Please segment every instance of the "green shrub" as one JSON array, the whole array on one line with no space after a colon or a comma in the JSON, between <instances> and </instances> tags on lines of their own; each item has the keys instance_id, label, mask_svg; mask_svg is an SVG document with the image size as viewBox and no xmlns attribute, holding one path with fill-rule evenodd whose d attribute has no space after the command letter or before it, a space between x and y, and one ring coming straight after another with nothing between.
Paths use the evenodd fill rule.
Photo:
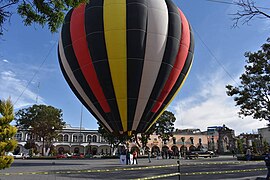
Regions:
<instances>
[{"instance_id":1,"label":"green shrub","mask_svg":"<svg viewBox=\"0 0 270 180\"><path fill-rule=\"evenodd\" d=\"M0 101L0 148L0 169L4 169L10 167L10 166L14 160L12 156L6 156L6 153L14 151L14 150L17 146L17 141L13 139L12 139L16 133L17 132L17 128L13 126L10 125L10 122L14 119L13 106L10 99L2 101Z\"/></svg>"}]
</instances>

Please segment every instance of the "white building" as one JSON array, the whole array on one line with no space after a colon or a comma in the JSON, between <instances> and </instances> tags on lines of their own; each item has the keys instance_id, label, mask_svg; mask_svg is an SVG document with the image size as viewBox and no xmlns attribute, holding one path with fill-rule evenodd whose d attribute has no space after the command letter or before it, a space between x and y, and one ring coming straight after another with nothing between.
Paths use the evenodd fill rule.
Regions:
<instances>
[{"instance_id":1,"label":"white building","mask_svg":"<svg viewBox=\"0 0 270 180\"><path fill-rule=\"evenodd\" d=\"M57 154L66 153L93 154L91 155L104 154L110 154L110 146L98 132L97 130L88 130L84 128L74 127L68 124L66 124L59 134L59 138L52 143L53 146L56 151ZM18 129L18 131L15 137L17 139L18 143L18 148L14 151L17 151L17 153L24 152L26 151L24 147L27 141L31 139L31 137L28 131L26 130ZM41 153L43 147L41 139L34 142L37 148L36 151Z\"/></svg>"}]
</instances>

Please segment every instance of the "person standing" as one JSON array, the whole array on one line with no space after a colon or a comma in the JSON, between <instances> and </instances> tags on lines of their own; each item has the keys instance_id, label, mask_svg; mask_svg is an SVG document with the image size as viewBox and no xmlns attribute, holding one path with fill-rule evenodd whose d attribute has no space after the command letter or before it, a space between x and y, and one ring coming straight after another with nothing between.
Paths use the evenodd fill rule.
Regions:
<instances>
[{"instance_id":1,"label":"person standing","mask_svg":"<svg viewBox=\"0 0 270 180\"><path fill-rule=\"evenodd\" d=\"M130 153L129 149L126 149L126 165L130 165L131 164L130 159Z\"/></svg>"},{"instance_id":2,"label":"person standing","mask_svg":"<svg viewBox=\"0 0 270 180\"><path fill-rule=\"evenodd\" d=\"M247 161L250 161L251 159L251 150L249 149L247 149L246 153L246 157Z\"/></svg>"},{"instance_id":3,"label":"person standing","mask_svg":"<svg viewBox=\"0 0 270 180\"><path fill-rule=\"evenodd\" d=\"M151 158L150 160L151 156L151 153L149 149L147 150L148 160L150 164L151 162Z\"/></svg>"},{"instance_id":4,"label":"person standing","mask_svg":"<svg viewBox=\"0 0 270 180\"><path fill-rule=\"evenodd\" d=\"M270 156L269 151L267 151L264 159L265 163L266 166L268 171L267 174L266 180L270 180Z\"/></svg>"},{"instance_id":5,"label":"person standing","mask_svg":"<svg viewBox=\"0 0 270 180\"><path fill-rule=\"evenodd\" d=\"M137 157L138 155L136 150L134 150L132 156L133 154L133 163L134 165L136 160L136 164L138 164Z\"/></svg>"},{"instance_id":6,"label":"person standing","mask_svg":"<svg viewBox=\"0 0 270 180\"><path fill-rule=\"evenodd\" d=\"M235 156L235 151L236 150L232 149L232 154L234 158Z\"/></svg>"}]
</instances>

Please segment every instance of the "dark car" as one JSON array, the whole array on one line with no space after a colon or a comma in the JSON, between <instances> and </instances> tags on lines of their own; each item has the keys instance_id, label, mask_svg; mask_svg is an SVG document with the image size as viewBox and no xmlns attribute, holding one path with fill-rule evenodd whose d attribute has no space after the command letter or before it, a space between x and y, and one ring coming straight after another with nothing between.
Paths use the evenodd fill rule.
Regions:
<instances>
[{"instance_id":1,"label":"dark car","mask_svg":"<svg viewBox=\"0 0 270 180\"><path fill-rule=\"evenodd\" d=\"M190 159L202 157L207 158L209 158L207 157L212 158L214 155L215 154L211 151L189 151L191 152L187 152L186 157L186 159Z\"/></svg>"}]
</instances>

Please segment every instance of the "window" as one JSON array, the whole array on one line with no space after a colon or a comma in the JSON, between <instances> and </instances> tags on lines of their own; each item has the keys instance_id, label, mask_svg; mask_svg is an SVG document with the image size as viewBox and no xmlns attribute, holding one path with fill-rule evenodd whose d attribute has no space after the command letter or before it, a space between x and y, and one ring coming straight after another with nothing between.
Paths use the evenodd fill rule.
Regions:
<instances>
[{"instance_id":1,"label":"window","mask_svg":"<svg viewBox=\"0 0 270 180\"><path fill-rule=\"evenodd\" d=\"M192 137L190 137L191 144L193 145L194 143L194 138Z\"/></svg>"},{"instance_id":2,"label":"window","mask_svg":"<svg viewBox=\"0 0 270 180\"><path fill-rule=\"evenodd\" d=\"M79 135L79 142L83 142L83 135Z\"/></svg>"},{"instance_id":3,"label":"window","mask_svg":"<svg viewBox=\"0 0 270 180\"><path fill-rule=\"evenodd\" d=\"M68 137L67 133L66 135L64 135L63 141L66 142L68 142L69 137Z\"/></svg>"},{"instance_id":4,"label":"window","mask_svg":"<svg viewBox=\"0 0 270 180\"><path fill-rule=\"evenodd\" d=\"M87 137L87 142L92 142L92 137L93 136L89 135Z\"/></svg>"},{"instance_id":5,"label":"window","mask_svg":"<svg viewBox=\"0 0 270 180\"><path fill-rule=\"evenodd\" d=\"M97 136L95 135L93 135L93 142L97 142Z\"/></svg>"},{"instance_id":6,"label":"window","mask_svg":"<svg viewBox=\"0 0 270 180\"><path fill-rule=\"evenodd\" d=\"M22 133L16 133L15 138L16 140L21 141L22 139Z\"/></svg>"},{"instance_id":7,"label":"window","mask_svg":"<svg viewBox=\"0 0 270 180\"><path fill-rule=\"evenodd\" d=\"M177 138L173 137L173 144L176 144L176 139Z\"/></svg>"},{"instance_id":8,"label":"window","mask_svg":"<svg viewBox=\"0 0 270 180\"><path fill-rule=\"evenodd\" d=\"M58 137L58 140L59 142L63 142L63 135L60 134Z\"/></svg>"},{"instance_id":9,"label":"window","mask_svg":"<svg viewBox=\"0 0 270 180\"><path fill-rule=\"evenodd\" d=\"M73 142L78 142L78 136L77 135L73 135Z\"/></svg>"},{"instance_id":10,"label":"window","mask_svg":"<svg viewBox=\"0 0 270 180\"><path fill-rule=\"evenodd\" d=\"M182 144L183 143L185 142L185 137L181 137Z\"/></svg>"}]
</instances>

